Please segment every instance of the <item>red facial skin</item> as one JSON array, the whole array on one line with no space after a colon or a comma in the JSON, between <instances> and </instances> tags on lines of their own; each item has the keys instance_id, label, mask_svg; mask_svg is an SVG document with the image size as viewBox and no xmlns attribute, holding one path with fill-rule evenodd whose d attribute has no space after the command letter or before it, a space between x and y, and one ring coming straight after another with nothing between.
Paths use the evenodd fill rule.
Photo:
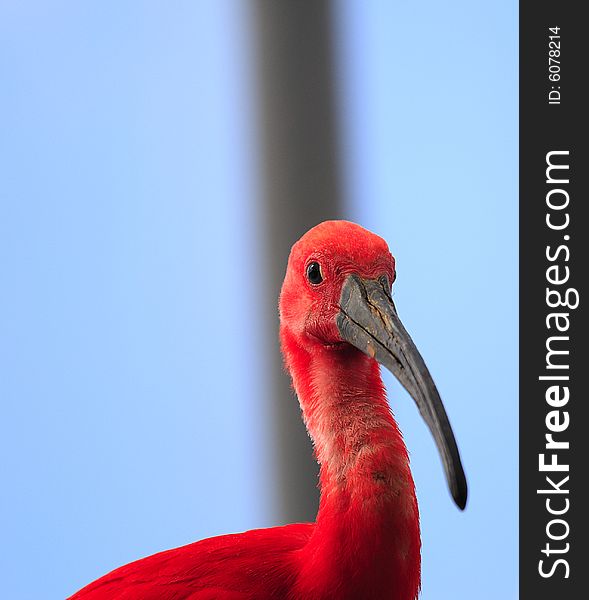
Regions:
<instances>
[{"instance_id":1,"label":"red facial skin","mask_svg":"<svg viewBox=\"0 0 589 600\"><path fill-rule=\"evenodd\" d=\"M353 223L331 220L312 229L293 246L280 298L281 338L283 352L320 465L321 501L316 523L291 525L211 538L142 559L113 571L71 597L76 600L214 600L415 600L420 587L420 539L418 510L406 447L388 405L377 362L341 339L335 320L343 281L350 272L372 279L385 275L391 283L395 277L395 263L384 240ZM319 262L324 281L314 286L307 279L308 263Z\"/></svg>"}]
</instances>

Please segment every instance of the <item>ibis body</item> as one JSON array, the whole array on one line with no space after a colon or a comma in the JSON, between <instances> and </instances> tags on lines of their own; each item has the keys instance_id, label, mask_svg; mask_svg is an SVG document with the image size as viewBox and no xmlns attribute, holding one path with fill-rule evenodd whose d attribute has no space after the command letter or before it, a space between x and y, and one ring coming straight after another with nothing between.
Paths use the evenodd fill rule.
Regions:
<instances>
[{"instance_id":1,"label":"ibis body","mask_svg":"<svg viewBox=\"0 0 589 600\"><path fill-rule=\"evenodd\" d=\"M390 369L413 397L438 446L452 495L461 509L466 504L466 483L454 437L437 391L426 366L399 319L390 292L395 276L395 262L383 239L355 224L343 221L327 221L311 229L293 246L280 298L280 333L282 350L320 466L320 506L315 523L301 523L211 538L144 558L114 570L71 596L75 600L415 600L420 588L420 536L418 507L406 448L385 396L379 363Z\"/></svg>"}]
</instances>

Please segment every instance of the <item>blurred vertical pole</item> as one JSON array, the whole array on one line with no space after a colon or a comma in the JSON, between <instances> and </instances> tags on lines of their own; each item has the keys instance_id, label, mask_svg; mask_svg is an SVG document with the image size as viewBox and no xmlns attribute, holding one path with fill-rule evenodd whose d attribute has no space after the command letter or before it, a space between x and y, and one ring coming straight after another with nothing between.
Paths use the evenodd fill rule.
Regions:
<instances>
[{"instance_id":1,"label":"blurred vertical pole","mask_svg":"<svg viewBox=\"0 0 589 600\"><path fill-rule=\"evenodd\" d=\"M307 229L326 219L341 218L342 206L338 158L334 80L331 2L324 0L305 2L294 0L255 0L253 4L259 88L259 120L262 130L263 217L266 236L264 248L266 281L265 318L270 336L271 366L269 373L271 411L275 437L277 480L279 486L278 513L282 522L314 521L318 505L317 475L318 469L313 457L311 444L301 420L299 407L283 369L279 351L277 302L290 247Z\"/></svg>"}]
</instances>

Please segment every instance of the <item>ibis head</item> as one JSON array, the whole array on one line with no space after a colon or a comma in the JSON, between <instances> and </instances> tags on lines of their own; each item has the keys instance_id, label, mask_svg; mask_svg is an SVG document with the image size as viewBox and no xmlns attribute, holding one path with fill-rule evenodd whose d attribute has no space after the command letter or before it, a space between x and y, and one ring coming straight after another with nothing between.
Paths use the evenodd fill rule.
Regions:
<instances>
[{"instance_id":1,"label":"ibis head","mask_svg":"<svg viewBox=\"0 0 589 600\"><path fill-rule=\"evenodd\" d=\"M331 349L335 351L349 345L369 356L392 372L413 399L432 434L440 454L450 491L459 508L465 508L467 497L467 485L454 435L440 396L424 360L401 322L392 298L391 288L396 276L395 261L384 239L355 224L344 221L327 221L311 229L292 248L280 301L281 328L296 338L299 346L310 354Z\"/></svg>"}]
</instances>

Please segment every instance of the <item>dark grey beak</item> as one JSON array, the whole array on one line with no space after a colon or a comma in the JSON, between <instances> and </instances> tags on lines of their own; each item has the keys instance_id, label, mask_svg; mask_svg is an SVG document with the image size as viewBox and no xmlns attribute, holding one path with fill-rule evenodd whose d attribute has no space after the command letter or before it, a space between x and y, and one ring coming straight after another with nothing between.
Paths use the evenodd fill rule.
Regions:
<instances>
[{"instance_id":1,"label":"dark grey beak","mask_svg":"<svg viewBox=\"0 0 589 600\"><path fill-rule=\"evenodd\" d=\"M343 287L340 302L340 312L337 317L337 325L343 339L373 358L392 372L415 401L434 438L440 454L451 493L458 507L464 509L467 499L467 484L455 438L441 399L431 376L418 350L399 319L387 285L379 280L364 280L356 275L349 275Z\"/></svg>"}]
</instances>

